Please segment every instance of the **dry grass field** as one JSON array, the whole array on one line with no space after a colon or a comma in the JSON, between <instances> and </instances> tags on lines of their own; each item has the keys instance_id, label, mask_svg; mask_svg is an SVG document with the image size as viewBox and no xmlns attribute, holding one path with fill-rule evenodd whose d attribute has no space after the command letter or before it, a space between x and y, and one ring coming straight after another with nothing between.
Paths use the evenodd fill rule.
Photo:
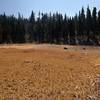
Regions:
<instances>
[{"instance_id":1,"label":"dry grass field","mask_svg":"<svg viewBox=\"0 0 100 100\"><path fill-rule=\"evenodd\" d=\"M1 45L0 48L0 100L100 100L100 47L79 46L75 46L55 45L50 45L46 44L40 45L24 44L26 45ZM66 47L66 49L63 48Z\"/></svg>"}]
</instances>

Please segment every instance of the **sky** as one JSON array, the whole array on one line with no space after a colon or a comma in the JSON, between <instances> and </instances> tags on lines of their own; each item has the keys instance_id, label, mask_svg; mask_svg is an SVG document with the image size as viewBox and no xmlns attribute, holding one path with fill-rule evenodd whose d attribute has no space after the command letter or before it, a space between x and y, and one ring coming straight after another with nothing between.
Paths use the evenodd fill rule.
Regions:
<instances>
[{"instance_id":1,"label":"sky","mask_svg":"<svg viewBox=\"0 0 100 100\"><path fill-rule=\"evenodd\" d=\"M89 4L89 6L92 10L93 7L97 7L97 9L100 9L100 0L0 0L0 14L3 14L4 12L8 15L12 15L13 13L16 17L18 16L18 12L20 12L24 17L28 18L30 16L32 9L36 14L40 11L41 12L47 12L47 13L51 12L51 13L59 11L57 12L64 14L66 13L68 17L69 16L73 16L81 10L82 6L86 9Z\"/></svg>"}]
</instances>

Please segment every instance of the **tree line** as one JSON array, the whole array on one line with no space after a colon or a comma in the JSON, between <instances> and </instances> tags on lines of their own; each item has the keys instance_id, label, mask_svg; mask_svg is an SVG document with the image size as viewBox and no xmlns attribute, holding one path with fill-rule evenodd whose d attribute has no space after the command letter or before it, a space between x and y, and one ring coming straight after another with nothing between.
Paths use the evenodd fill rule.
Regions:
<instances>
[{"instance_id":1,"label":"tree line","mask_svg":"<svg viewBox=\"0 0 100 100\"><path fill-rule=\"evenodd\" d=\"M40 13L40 11L37 17L36 17L34 12L32 10L31 15L29 18L25 18L19 14L17 19L14 15L10 16L7 16L5 13L0 15L0 43L52 43L59 44L80 45L100 45L100 9L97 13L97 9L95 6L91 11L88 5L86 12L85 11L83 7L82 8L79 12L79 13L72 17L68 17L65 13L65 15L63 15L57 12L52 14L53 13Z\"/></svg>"}]
</instances>

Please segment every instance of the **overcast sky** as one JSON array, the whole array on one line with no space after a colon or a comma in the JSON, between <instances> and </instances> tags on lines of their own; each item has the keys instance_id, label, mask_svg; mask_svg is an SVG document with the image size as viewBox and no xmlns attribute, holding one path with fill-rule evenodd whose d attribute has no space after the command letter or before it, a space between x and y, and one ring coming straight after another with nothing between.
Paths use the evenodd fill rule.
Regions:
<instances>
[{"instance_id":1,"label":"overcast sky","mask_svg":"<svg viewBox=\"0 0 100 100\"><path fill-rule=\"evenodd\" d=\"M17 16L19 11L24 17L29 17L31 13L32 10L36 13L40 11L43 12L47 12L48 14L51 10L51 12L55 12L57 11L63 14L65 13L69 16L72 16L76 14L74 13L78 13L78 12L82 7L83 6L86 10L88 4L92 10L92 7L97 7L97 9L100 9L100 0L0 0L0 14L4 13L4 12L8 15L12 15L13 13L16 17Z\"/></svg>"}]
</instances>

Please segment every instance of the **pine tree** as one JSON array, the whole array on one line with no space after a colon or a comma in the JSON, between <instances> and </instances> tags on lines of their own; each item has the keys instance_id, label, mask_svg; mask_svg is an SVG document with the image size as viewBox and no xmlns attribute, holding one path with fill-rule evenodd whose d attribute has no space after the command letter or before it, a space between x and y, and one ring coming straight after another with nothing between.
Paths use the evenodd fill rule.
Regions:
<instances>
[{"instance_id":1,"label":"pine tree","mask_svg":"<svg viewBox=\"0 0 100 100\"><path fill-rule=\"evenodd\" d=\"M86 18L86 28L87 32L86 37L87 35L87 44L90 44L91 34L92 26L91 28L92 22L91 12L89 7L88 5L87 9Z\"/></svg>"},{"instance_id":2,"label":"pine tree","mask_svg":"<svg viewBox=\"0 0 100 100\"><path fill-rule=\"evenodd\" d=\"M32 11L31 15L29 19L29 27L30 39L29 37L30 41L31 42L35 41L35 28L34 30L35 22L35 15L33 11Z\"/></svg>"},{"instance_id":3,"label":"pine tree","mask_svg":"<svg viewBox=\"0 0 100 100\"><path fill-rule=\"evenodd\" d=\"M92 17L92 31L93 33L91 35L92 41L94 41L94 44L97 44L96 38L98 34L97 29L97 11L96 7L93 8Z\"/></svg>"}]
</instances>

